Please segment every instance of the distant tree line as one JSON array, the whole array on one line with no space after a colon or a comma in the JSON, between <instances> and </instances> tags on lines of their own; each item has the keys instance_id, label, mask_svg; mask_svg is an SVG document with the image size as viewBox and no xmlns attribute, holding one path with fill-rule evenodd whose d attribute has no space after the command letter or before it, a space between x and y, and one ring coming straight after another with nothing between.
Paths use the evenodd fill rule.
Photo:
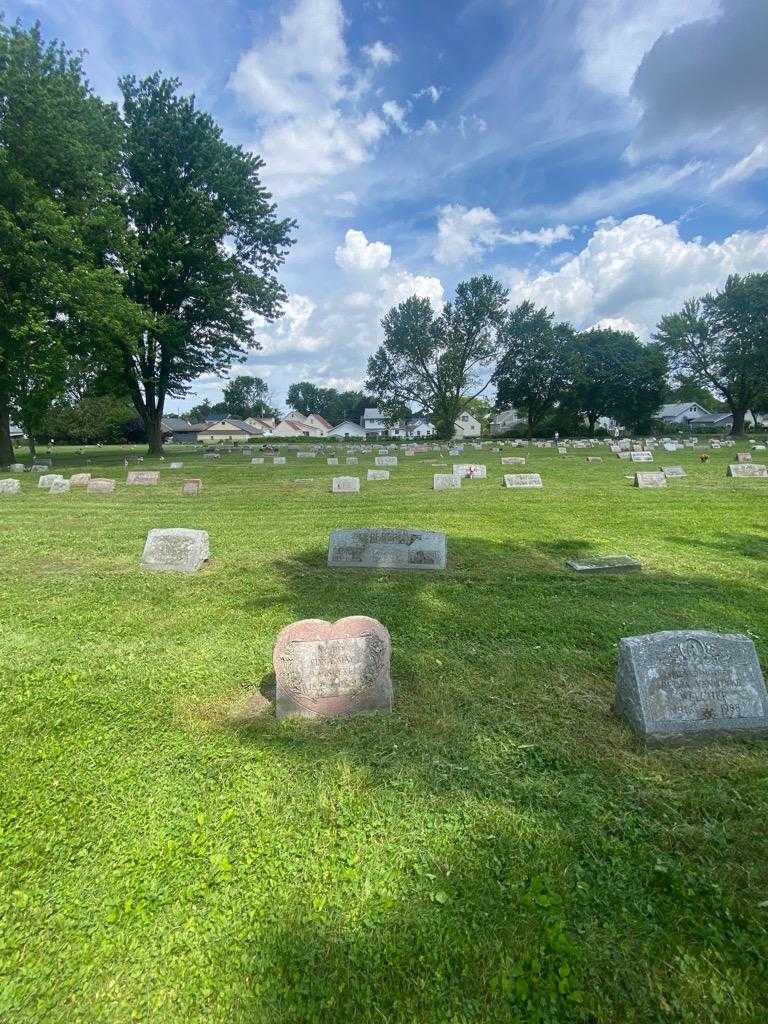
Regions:
<instances>
[{"instance_id":1,"label":"distant tree line","mask_svg":"<svg viewBox=\"0 0 768 1024\"><path fill-rule=\"evenodd\" d=\"M743 433L746 413L768 409L768 272L729 277L721 291L687 302L681 312L662 317L650 343L644 344L632 333L602 326L579 332L569 323L556 321L552 312L527 300L511 309L505 287L486 274L458 284L454 299L436 313L427 299L414 296L391 308L382 321L385 341L369 361L366 387L391 420L398 420L415 407L431 419L439 437L450 438L456 417L491 386L496 386L496 410L514 408L526 418L529 437L547 423L576 431L585 423L590 434L603 416L613 419L634 433L650 431L657 410L667 399L723 405L733 416L733 433Z\"/></svg>"}]
</instances>

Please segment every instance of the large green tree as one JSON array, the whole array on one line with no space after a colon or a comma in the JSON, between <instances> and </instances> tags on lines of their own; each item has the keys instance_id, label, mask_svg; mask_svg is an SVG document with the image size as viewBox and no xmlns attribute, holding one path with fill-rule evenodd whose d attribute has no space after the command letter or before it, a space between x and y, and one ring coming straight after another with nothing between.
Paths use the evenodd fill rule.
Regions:
<instances>
[{"instance_id":1,"label":"large green tree","mask_svg":"<svg viewBox=\"0 0 768 1024\"><path fill-rule=\"evenodd\" d=\"M442 311L436 315L428 299L414 296L390 309L382 321L385 342L369 360L366 387L389 419L399 419L415 407L430 419L439 438L453 437L455 420L470 403L487 389L497 369L498 361L505 347L508 291L489 275L481 275L457 285L454 301L445 304Z\"/></svg>"},{"instance_id":2,"label":"large green tree","mask_svg":"<svg viewBox=\"0 0 768 1024\"><path fill-rule=\"evenodd\" d=\"M223 388L223 404L226 410L226 414L241 419L252 417L274 416L276 411L271 402L268 386L265 381L258 377L247 375L238 375L228 382Z\"/></svg>"},{"instance_id":3,"label":"large green tree","mask_svg":"<svg viewBox=\"0 0 768 1024\"><path fill-rule=\"evenodd\" d=\"M507 348L495 377L497 389L496 408L502 410L513 407L519 410L526 416L529 437L554 408L567 397L573 385L576 369L575 344L575 332L569 323L555 323L554 315L544 307L538 308L527 299L509 313L507 327Z\"/></svg>"},{"instance_id":4,"label":"large green tree","mask_svg":"<svg viewBox=\"0 0 768 1024\"><path fill-rule=\"evenodd\" d=\"M178 95L179 83L156 74L142 80L130 76L121 79L125 132L125 168L128 217L139 254L126 275L126 293L145 310L146 328L137 337L123 338L118 345L119 369L139 415L145 423L151 452L161 451L161 420L167 398L185 395L192 380L204 373L221 373L250 349L258 347L252 328L255 314L270 321L279 315L285 293L276 275L291 243L292 220L278 219L275 205L260 180L262 159L224 141L221 130L208 114L197 109L194 98Z\"/></svg>"},{"instance_id":5,"label":"large green tree","mask_svg":"<svg viewBox=\"0 0 768 1024\"><path fill-rule=\"evenodd\" d=\"M95 96L85 82L80 59L60 45L44 43L38 25L29 30L0 24L0 465L13 459L8 420L13 415L31 435L40 427L51 401L65 389L72 359L86 355L95 358L97 349L118 333L139 331L139 312L123 295L118 270L128 259L122 214L116 203L122 129L116 108Z\"/></svg>"},{"instance_id":6,"label":"large green tree","mask_svg":"<svg viewBox=\"0 0 768 1024\"><path fill-rule=\"evenodd\" d=\"M654 336L666 352L676 374L686 374L697 384L708 389L725 402L733 417L732 431L736 436L743 433L746 414L767 390L768 376L768 273L756 273L743 276L730 275L722 290L685 303L681 311L662 317Z\"/></svg>"},{"instance_id":7,"label":"large green tree","mask_svg":"<svg viewBox=\"0 0 768 1024\"><path fill-rule=\"evenodd\" d=\"M573 388L565 400L586 417L590 435L594 432L596 422L602 416L609 416L630 427L642 424L648 424L663 402L667 391L666 378L667 364L656 345L644 346L633 333L609 328L595 328L576 335L574 341Z\"/></svg>"}]
</instances>

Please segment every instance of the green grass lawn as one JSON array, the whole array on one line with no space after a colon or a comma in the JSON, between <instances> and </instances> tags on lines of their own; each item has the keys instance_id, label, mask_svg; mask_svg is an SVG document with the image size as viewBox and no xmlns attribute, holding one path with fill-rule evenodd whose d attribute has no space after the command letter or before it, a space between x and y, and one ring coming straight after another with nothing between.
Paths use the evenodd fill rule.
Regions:
<instances>
[{"instance_id":1,"label":"green grass lawn","mask_svg":"<svg viewBox=\"0 0 768 1024\"><path fill-rule=\"evenodd\" d=\"M27 473L20 496L0 496L0 684L2 691L0 799L0 1021L14 1024L172 1022L225 1024L544 1022L765 1022L768 1012L768 743L740 742L645 753L612 711L617 642L623 636L683 627L747 633L768 664L768 481L725 479L733 451L714 452L705 466L692 453L656 454L655 463L684 465L689 475L658 492L631 488L631 465L604 452L602 465L586 465L585 454L532 450L522 471L542 472L543 491L504 490L498 453L464 453L488 466L488 480L465 481L461 491L432 492L433 456L402 457L389 482L365 482L370 456L354 468L326 466L323 458L252 467L242 454L212 462L168 450L158 487L128 489L119 453L102 451L87 469L119 479L116 495L47 495ZM268 681L275 634L294 619L355 614L379 618L393 635L394 714L317 724L257 715L246 700ZM449 567L441 575L326 570L329 530L357 525L406 526L447 532ZM148 529L175 525L209 531L212 561L192 577L141 572L138 563ZM563 568L569 555L626 552L642 561L641 574L583 579ZM331 495L332 474L360 474L360 495ZM57 454L53 471L85 470L84 457ZM179 496L184 477L201 476L205 489L197 499ZM167 469L171 456L185 460L182 472Z\"/></svg>"}]
</instances>

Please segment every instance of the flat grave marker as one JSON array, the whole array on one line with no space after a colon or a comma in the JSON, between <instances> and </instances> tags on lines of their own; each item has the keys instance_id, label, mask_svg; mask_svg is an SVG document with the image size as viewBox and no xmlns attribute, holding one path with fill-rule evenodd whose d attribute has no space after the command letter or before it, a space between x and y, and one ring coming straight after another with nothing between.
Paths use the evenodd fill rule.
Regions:
<instances>
[{"instance_id":1,"label":"flat grave marker","mask_svg":"<svg viewBox=\"0 0 768 1024\"><path fill-rule=\"evenodd\" d=\"M100 478L92 478L87 485L87 492L101 494L114 493L116 488L116 482L114 479Z\"/></svg>"},{"instance_id":2,"label":"flat grave marker","mask_svg":"<svg viewBox=\"0 0 768 1024\"><path fill-rule=\"evenodd\" d=\"M149 530L141 561L141 567L154 571L189 573L196 572L209 558L209 539L207 531L177 528L164 528Z\"/></svg>"},{"instance_id":3,"label":"flat grave marker","mask_svg":"<svg viewBox=\"0 0 768 1024\"><path fill-rule=\"evenodd\" d=\"M447 557L446 534L407 528L354 528L333 530L330 537L327 565L331 568L364 568L421 571L438 571L445 568Z\"/></svg>"},{"instance_id":4,"label":"flat grave marker","mask_svg":"<svg viewBox=\"0 0 768 1024\"><path fill-rule=\"evenodd\" d=\"M126 484L133 486L156 486L159 480L159 472L155 471L132 471L127 474Z\"/></svg>"},{"instance_id":5,"label":"flat grave marker","mask_svg":"<svg viewBox=\"0 0 768 1024\"><path fill-rule=\"evenodd\" d=\"M453 474L461 477L465 479L485 479L487 476L487 466L480 464L453 464Z\"/></svg>"},{"instance_id":6,"label":"flat grave marker","mask_svg":"<svg viewBox=\"0 0 768 1024\"><path fill-rule=\"evenodd\" d=\"M641 571L641 563L627 555L607 555L605 556L589 556L579 557L567 560L566 565L577 573L590 575L597 574L609 574Z\"/></svg>"},{"instance_id":7,"label":"flat grave marker","mask_svg":"<svg viewBox=\"0 0 768 1024\"><path fill-rule=\"evenodd\" d=\"M506 474L503 479L505 488L517 489L522 488L543 488L543 483L540 474L535 473Z\"/></svg>"},{"instance_id":8,"label":"flat grave marker","mask_svg":"<svg viewBox=\"0 0 768 1024\"><path fill-rule=\"evenodd\" d=\"M367 472L367 481L386 481L390 479L390 474L389 470L377 469L369 469Z\"/></svg>"},{"instance_id":9,"label":"flat grave marker","mask_svg":"<svg viewBox=\"0 0 768 1024\"><path fill-rule=\"evenodd\" d=\"M181 492L183 496L196 496L202 491L202 480L198 478L192 478L185 481L182 487L182 491Z\"/></svg>"},{"instance_id":10,"label":"flat grave marker","mask_svg":"<svg viewBox=\"0 0 768 1024\"><path fill-rule=\"evenodd\" d=\"M460 489L462 478L455 474L437 473L433 475L433 489L437 491L441 490L456 489Z\"/></svg>"},{"instance_id":11,"label":"flat grave marker","mask_svg":"<svg viewBox=\"0 0 768 1024\"><path fill-rule=\"evenodd\" d=\"M634 478L633 485L641 489L658 488L662 488L667 486L667 478L663 472L655 471L650 471L646 472L638 472L634 474Z\"/></svg>"},{"instance_id":12,"label":"flat grave marker","mask_svg":"<svg viewBox=\"0 0 768 1024\"><path fill-rule=\"evenodd\" d=\"M398 466L398 460L397 456L380 455L376 457L374 461L376 466Z\"/></svg>"},{"instance_id":13,"label":"flat grave marker","mask_svg":"<svg viewBox=\"0 0 768 1024\"><path fill-rule=\"evenodd\" d=\"M636 462L645 462L643 463L653 462L653 451L643 450L645 451L632 451L630 454L631 461Z\"/></svg>"},{"instance_id":14,"label":"flat grave marker","mask_svg":"<svg viewBox=\"0 0 768 1024\"><path fill-rule=\"evenodd\" d=\"M671 478L678 479L686 478L687 474L685 470L682 466L677 465L675 466L662 466L661 468L663 473L666 478L671 479Z\"/></svg>"},{"instance_id":15,"label":"flat grave marker","mask_svg":"<svg viewBox=\"0 0 768 1024\"><path fill-rule=\"evenodd\" d=\"M753 463L738 463L729 465L726 474L728 477L739 478L763 478L768 477L768 468L765 464Z\"/></svg>"}]
</instances>

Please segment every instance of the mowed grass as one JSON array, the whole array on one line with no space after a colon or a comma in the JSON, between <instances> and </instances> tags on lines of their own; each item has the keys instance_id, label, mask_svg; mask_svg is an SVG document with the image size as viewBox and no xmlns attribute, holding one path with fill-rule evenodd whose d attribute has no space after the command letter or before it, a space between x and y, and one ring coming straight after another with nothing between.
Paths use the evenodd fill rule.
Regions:
<instances>
[{"instance_id":1,"label":"mowed grass","mask_svg":"<svg viewBox=\"0 0 768 1024\"><path fill-rule=\"evenodd\" d=\"M25 474L21 496L0 496L0 682L2 686L0 1020L21 1024L397 1022L443 1024L470 1022L764 1022L768 1011L768 744L750 741L645 753L611 709L619 637L686 627L749 634L768 663L768 481L725 479L733 451L714 452L705 466L690 452L656 456L655 463L684 465L689 475L660 491L638 491L625 478L635 468L603 451L603 464L587 465L584 453L529 452L526 470L542 472L543 491L504 491L499 453L464 454L488 466L488 480L466 481L460 492L432 492L433 456L402 457L389 482L365 482L372 455L353 467L326 467L324 458L253 467L242 454L207 462L199 454L168 452L157 488L126 487L121 455L102 451L88 469L120 480L116 495L47 495ZM392 632L395 703L393 715L324 723L278 722L248 700L269 682L273 641L281 627L305 616L334 619L354 613L375 616ZM330 529L357 525L408 526L447 532L450 566L442 575L327 570L325 563ZM144 573L137 564L150 527L197 527L210 532L212 563L196 576ZM632 554L644 564L642 574L581 579L563 567L571 554ZM330 477L361 475L360 495L331 495ZM179 495L184 477L201 476L205 488L197 499ZM87 468L75 453L56 457L54 470ZM184 459L184 470L169 471L171 457Z\"/></svg>"}]
</instances>

